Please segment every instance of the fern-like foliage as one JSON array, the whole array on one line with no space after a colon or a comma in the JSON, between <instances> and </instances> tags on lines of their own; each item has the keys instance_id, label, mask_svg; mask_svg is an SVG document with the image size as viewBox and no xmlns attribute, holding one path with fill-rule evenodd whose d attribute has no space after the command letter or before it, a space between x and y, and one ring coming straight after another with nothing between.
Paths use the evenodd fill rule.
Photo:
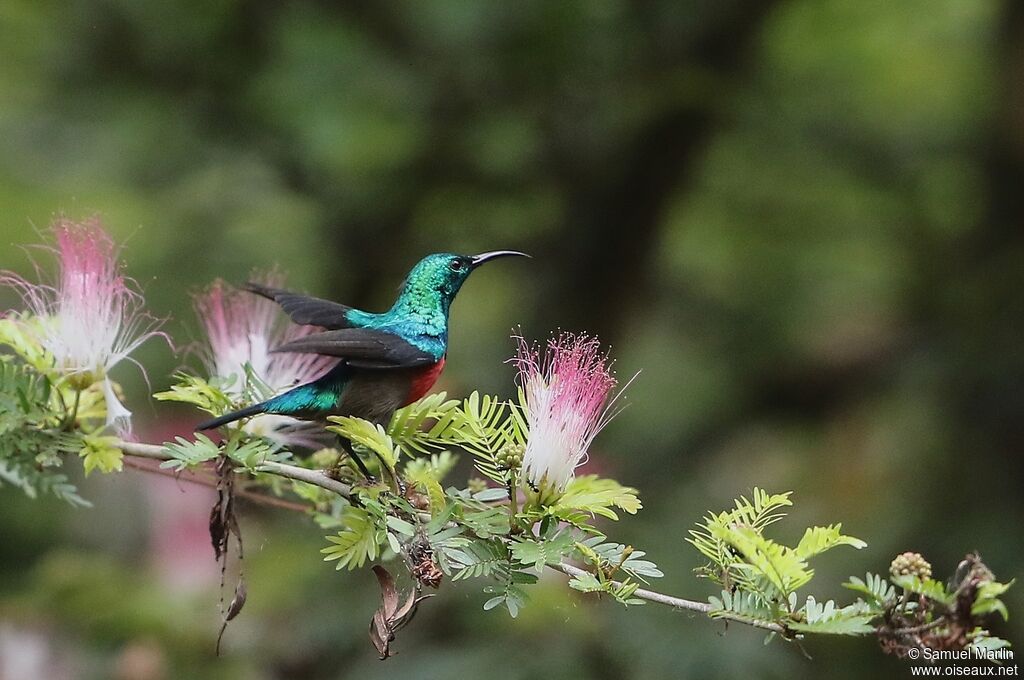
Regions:
<instances>
[{"instance_id":1,"label":"fern-like foliage","mask_svg":"<svg viewBox=\"0 0 1024 680\"><path fill-rule=\"evenodd\" d=\"M557 564L574 549L576 542L575 531L569 528L562 528L552 527L543 535L536 538L526 537L519 537L510 542L509 547L512 558L518 563L526 567L531 568L540 573L548 565Z\"/></svg>"},{"instance_id":2,"label":"fern-like foliage","mask_svg":"<svg viewBox=\"0 0 1024 680\"><path fill-rule=\"evenodd\" d=\"M634 596L640 584L628 579L621 581L614 581L610 579L604 579L590 572L585 572L573 576L569 582L570 587L583 593L601 593L609 595L616 601L625 606L645 604L645 601Z\"/></svg>"},{"instance_id":3,"label":"fern-like foliage","mask_svg":"<svg viewBox=\"0 0 1024 680\"><path fill-rule=\"evenodd\" d=\"M535 574L519 570L510 570L498 585L485 587L484 592L493 596L482 605L485 610L490 610L500 605L504 605L508 611L510 616L515 618L528 600L528 595L522 586L535 584L538 578Z\"/></svg>"},{"instance_id":4,"label":"fern-like foliage","mask_svg":"<svg viewBox=\"0 0 1024 680\"><path fill-rule=\"evenodd\" d=\"M907 592L918 595L947 606L952 604L956 594L943 583L930 578L921 578L915 575L898 575L892 577L893 583Z\"/></svg>"},{"instance_id":5,"label":"fern-like foliage","mask_svg":"<svg viewBox=\"0 0 1024 680\"><path fill-rule=\"evenodd\" d=\"M38 375L54 377L55 362L53 357L38 340L38 336L42 335L44 320L30 317L28 314L16 313L6 313L0 320L0 350L5 349L10 351L5 353L8 360L16 356L20 362L29 367Z\"/></svg>"},{"instance_id":6,"label":"fern-like foliage","mask_svg":"<svg viewBox=\"0 0 1024 680\"><path fill-rule=\"evenodd\" d=\"M335 433L370 452L389 470L393 471L402 451L394 442L391 436L382 426L373 424L361 418L350 416L333 416L327 419L334 424L327 427L328 430Z\"/></svg>"},{"instance_id":7,"label":"fern-like foliage","mask_svg":"<svg viewBox=\"0 0 1024 680\"><path fill-rule=\"evenodd\" d=\"M453 570L452 580L461 580L471 578L493 577L502 580L506 580L512 567L508 548L499 540L464 539L459 543L451 544L444 552Z\"/></svg>"},{"instance_id":8,"label":"fern-like foliage","mask_svg":"<svg viewBox=\"0 0 1024 680\"><path fill-rule=\"evenodd\" d=\"M663 573L654 562L644 559L647 553L634 547L608 541L604 535L598 535L590 537L578 542L576 548L581 554L582 558L591 563L604 573L613 575L620 571L637 580L645 582L649 579L664 577Z\"/></svg>"},{"instance_id":9,"label":"fern-like foliage","mask_svg":"<svg viewBox=\"0 0 1024 680\"><path fill-rule=\"evenodd\" d=\"M866 547L866 543L859 539L841 534L842 524L835 524L823 527L809 527L795 549L795 553L801 558L806 559L822 553L841 545L845 545L860 549Z\"/></svg>"},{"instance_id":10,"label":"fern-like foliage","mask_svg":"<svg viewBox=\"0 0 1024 680\"><path fill-rule=\"evenodd\" d=\"M396 411L387 429L387 433L406 455L427 454L448 447L457 445L461 437L461 420L458 413L459 401L447 399L446 393L440 392L425 397Z\"/></svg>"},{"instance_id":11,"label":"fern-like foliage","mask_svg":"<svg viewBox=\"0 0 1024 680\"><path fill-rule=\"evenodd\" d=\"M503 486L509 483L509 473L497 459L498 453L507 446L525 443L525 427L516 406L495 397L474 392L452 413L454 430L458 444L473 455L476 468L482 475Z\"/></svg>"},{"instance_id":12,"label":"fern-like foliage","mask_svg":"<svg viewBox=\"0 0 1024 680\"><path fill-rule=\"evenodd\" d=\"M342 530L336 535L325 537L331 544L320 551L325 555L324 561L337 560L336 569L347 568L351 570L361 567L368 561L376 559L386 541L387 527L380 512L373 512L367 509L349 505L345 510L341 518Z\"/></svg>"},{"instance_id":13,"label":"fern-like foliage","mask_svg":"<svg viewBox=\"0 0 1024 680\"><path fill-rule=\"evenodd\" d=\"M504 536L510 532L510 523L508 511L503 507L492 507L474 498L467 506L461 509L458 521L478 537L485 539Z\"/></svg>"},{"instance_id":14,"label":"fern-like foliage","mask_svg":"<svg viewBox=\"0 0 1024 680\"><path fill-rule=\"evenodd\" d=\"M547 507L547 513L564 521L576 524L583 522L595 515L618 521L619 515L611 508L617 508L631 514L635 514L642 508L637 489L624 486L614 480L601 478L596 475L587 475L574 478L568 484L563 494Z\"/></svg>"},{"instance_id":15,"label":"fern-like foliage","mask_svg":"<svg viewBox=\"0 0 1024 680\"><path fill-rule=\"evenodd\" d=\"M785 546L765 536L764 530L785 516L782 508L791 506L790 493L773 494L754 488L751 501L742 496L735 501L733 509L719 513L709 513L687 540L709 560L709 564L698 573L729 589L736 587L760 596L766 605L786 605L790 595L813 579L813 570L808 567L807 559L843 544L860 549L866 545L862 540L840 534L841 524L808 528L796 548Z\"/></svg>"},{"instance_id":16,"label":"fern-like foliage","mask_svg":"<svg viewBox=\"0 0 1024 680\"><path fill-rule=\"evenodd\" d=\"M863 548L866 544L859 539L841 534L841 524L809 527L795 548L784 545L765 535L765 530L785 517L784 508L792 505L789 493L773 494L755 487L750 501L743 496L735 501L733 509L718 513L709 513L687 539L708 560L708 564L698 570L698 574L714 581L724 588L722 596L710 598L714 615L771 622L793 631L855 635L867 632L877 611L862 603L840 608L832 600L822 604L811 597L802 605L798 604L797 591L809 583L815 575L807 560L838 546ZM881 589L881 585L872 581L872 586ZM870 593L871 587L861 584Z\"/></svg>"},{"instance_id":17,"label":"fern-like foliage","mask_svg":"<svg viewBox=\"0 0 1024 680\"><path fill-rule=\"evenodd\" d=\"M867 598L866 602L870 604L875 610L880 612L896 600L896 588L889 583L886 579L878 575L868 572L863 580L857 577L851 577L843 586L858 593Z\"/></svg>"},{"instance_id":18,"label":"fern-like foliage","mask_svg":"<svg viewBox=\"0 0 1024 680\"><path fill-rule=\"evenodd\" d=\"M235 404L232 399L223 391L228 385L218 380L208 381L202 378L184 372L180 372L174 375L175 383L169 390L156 393L152 396L157 400L190 404L211 415L218 416L225 414L241 404Z\"/></svg>"},{"instance_id":19,"label":"fern-like foliage","mask_svg":"<svg viewBox=\"0 0 1024 680\"><path fill-rule=\"evenodd\" d=\"M713 618L720 618L727 615L750 621L756 621L764 623L777 623L779 612L777 608L767 604L759 594L750 592L722 590L719 597L711 596L707 599L712 606L710 614Z\"/></svg>"},{"instance_id":20,"label":"fern-like foliage","mask_svg":"<svg viewBox=\"0 0 1024 680\"><path fill-rule=\"evenodd\" d=\"M216 458L220 455L220 447L205 435L197 432L194 440L188 440L182 437L177 437L175 443L164 443L163 451L171 457L161 463L161 467L179 471L196 466Z\"/></svg>"},{"instance_id":21,"label":"fern-like foliage","mask_svg":"<svg viewBox=\"0 0 1024 680\"><path fill-rule=\"evenodd\" d=\"M1005 622L1010 617L1005 604L1000 598L1013 584L1013 580L1006 583L997 582L993 580L981 583L976 591L975 599L971 607L972 616L981 617L993 613L999 613Z\"/></svg>"},{"instance_id":22,"label":"fern-like foliage","mask_svg":"<svg viewBox=\"0 0 1024 680\"><path fill-rule=\"evenodd\" d=\"M109 473L122 470L123 462L123 452L117 447L118 439L112 436L84 435L82 439L82 447L78 453L83 460L83 467L86 475L97 469L104 473Z\"/></svg>"},{"instance_id":23,"label":"fern-like foliage","mask_svg":"<svg viewBox=\"0 0 1024 680\"><path fill-rule=\"evenodd\" d=\"M790 629L807 633L846 635L860 635L872 633L874 629L873 621L877 614L861 601L841 608L832 600L822 603L818 602L813 596L809 596L805 604L797 613L794 620L787 624Z\"/></svg>"},{"instance_id":24,"label":"fern-like foliage","mask_svg":"<svg viewBox=\"0 0 1024 680\"><path fill-rule=\"evenodd\" d=\"M582 574L575 574L568 584L574 589L589 593L598 592L608 594L616 601L626 606L643 604L644 601L634 596L642 581L646 582L647 578L657 578L663 575L653 562L641 559L646 553L628 546L606 541L602 534L581 540L577 540L573 546L573 554L592 567L592 571Z\"/></svg>"},{"instance_id":25,"label":"fern-like foliage","mask_svg":"<svg viewBox=\"0 0 1024 680\"><path fill-rule=\"evenodd\" d=\"M78 495L76 488L61 470L66 455L79 453L85 448L81 434L62 426L70 415L66 407L62 405L64 394L52 384L50 378L37 372L33 367L11 356L0 356L0 482L16 486L29 496L52 495L74 505L83 506L89 504Z\"/></svg>"}]
</instances>

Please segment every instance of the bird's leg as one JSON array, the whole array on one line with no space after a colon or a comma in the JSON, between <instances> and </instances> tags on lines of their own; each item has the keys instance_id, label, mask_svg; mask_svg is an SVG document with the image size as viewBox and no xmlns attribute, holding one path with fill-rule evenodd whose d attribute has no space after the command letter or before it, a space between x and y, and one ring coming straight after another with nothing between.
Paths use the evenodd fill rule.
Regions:
<instances>
[{"instance_id":1,"label":"bird's leg","mask_svg":"<svg viewBox=\"0 0 1024 680\"><path fill-rule=\"evenodd\" d=\"M397 471L393 470L392 471L394 486L394 490L401 498L406 498L407 486Z\"/></svg>"},{"instance_id":2,"label":"bird's leg","mask_svg":"<svg viewBox=\"0 0 1024 680\"><path fill-rule=\"evenodd\" d=\"M339 441L341 446L348 455L355 463L364 477L368 484L372 484L376 482L376 477L369 471L361 457L356 453L352 444L349 440L343 437L339 436ZM395 470L387 469L392 478L392 483L393 491L401 497L404 497L407 490L406 485ZM389 467L382 464L382 470ZM342 463L339 458L339 465Z\"/></svg>"},{"instance_id":3,"label":"bird's leg","mask_svg":"<svg viewBox=\"0 0 1024 680\"><path fill-rule=\"evenodd\" d=\"M365 478L367 482L371 484L375 482L376 478L372 475L358 454L355 452L351 442L344 437L338 436L339 442L342 448L355 463ZM341 466L341 458L338 465Z\"/></svg>"},{"instance_id":4,"label":"bird's leg","mask_svg":"<svg viewBox=\"0 0 1024 680\"><path fill-rule=\"evenodd\" d=\"M372 475L359 455L355 453L353 449L349 448L349 454L368 482L372 483L376 481L375 477Z\"/></svg>"},{"instance_id":5,"label":"bird's leg","mask_svg":"<svg viewBox=\"0 0 1024 680\"><path fill-rule=\"evenodd\" d=\"M382 474L386 472L390 475L392 484L392 491L398 496L402 498L406 498L407 487L395 467L387 462L378 455L378 459ZM373 421L375 425L386 428L392 416L388 415L386 419Z\"/></svg>"},{"instance_id":6,"label":"bird's leg","mask_svg":"<svg viewBox=\"0 0 1024 680\"><path fill-rule=\"evenodd\" d=\"M406 485L397 471L394 467L378 456L382 474L385 474L391 477L391 484L392 490L398 497L405 497L407 489Z\"/></svg>"}]
</instances>

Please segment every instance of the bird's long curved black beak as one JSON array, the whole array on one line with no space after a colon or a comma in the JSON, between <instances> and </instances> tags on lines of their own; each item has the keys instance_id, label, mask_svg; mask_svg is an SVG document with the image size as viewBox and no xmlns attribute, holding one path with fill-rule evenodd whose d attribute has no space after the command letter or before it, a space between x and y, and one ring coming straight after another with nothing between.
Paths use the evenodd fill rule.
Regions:
<instances>
[{"instance_id":1,"label":"bird's long curved black beak","mask_svg":"<svg viewBox=\"0 0 1024 680\"><path fill-rule=\"evenodd\" d=\"M519 251L503 250L497 250L478 254L470 257L470 263L473 269L484 263L497 258L513 256L532 257L527 254Z\"/></svg>"}]
</instances>

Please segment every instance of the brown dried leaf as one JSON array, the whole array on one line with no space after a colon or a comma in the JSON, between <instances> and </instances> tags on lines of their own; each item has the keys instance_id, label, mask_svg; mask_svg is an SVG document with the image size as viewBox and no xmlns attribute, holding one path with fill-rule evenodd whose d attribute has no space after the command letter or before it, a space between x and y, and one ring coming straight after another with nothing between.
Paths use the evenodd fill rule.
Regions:
<instances>
[{"instance_id":1,"label":"brown dried leaf","mask_svg":"<svg viewBox=\"0 0 1024 680\"><path fill-rule=\"evenodd\" d=\"M390 656L389 649L390 643L394 638L381 610L378 609L371 620L370 629L370 638L372 643L378 652L382 661Z\"/></svg>"},{"instance_id":2,"label":"brown dried leaf","mask_svg":"<svg viewBox=\"0 0 1024 680\"><path fill-rule=\"evenodd\" d=\"M404 605L394 614L393 619L398 622L404 622L418 603L422 598L417 599L416 593L415 591L411 591Z\"/></svg>"},{"instance_id":3,"label":"brown dried leaf","mask_svg":"<svg viewBox=\"0 0 1024 680\"><path fill-rule=\"evenodd\" d=\"M247 587L245 579L240 579L236 585L235 594L225 614L225 621L230 621L238 615L244 606L247 598Z\"/></svg>"},{"instance_id":4,"label":"brown dried leaf","mask_svg":"<svg viewBox=\"0 0 1024 680\"><path fill-rule=\"evenodd\" d=\"M379 653L381 661L390 657L390 644L395 638L395 632L411 620L419 603L430 596L418 596L417 590L411 591L403 604L399 608L399 597L392 575L384 568L376 564L373 568L381 589L381 605L374 614L370 624L369 634L372 643Z\"/></svg>"},{"instance_id":5,"label":"brown dried leaf","mask_svg":"<svg viewBox=\"0 0 1024 680\"><path fill-rule=\"evenodd\" d=\"M378 580L379 586L381 590L382 600L382 610L386 618L392 618L397 608L398 596L393 577L385 568L379 565L374 565L372 569Z\"/></svg>"},{"instance_id":6,"label":"brown dried leaf","mask_svg":"<svg viewBox=\"0 0 1024 680\"><path fill-rule=\"evenodd\" d=\"M223 505L223 495L219 494L217 500L211 510L209 521L209 529L212 546L215 552L215 560L220 561L227 551L228 530L224 520Z\"/></svg>"}]
</instances>

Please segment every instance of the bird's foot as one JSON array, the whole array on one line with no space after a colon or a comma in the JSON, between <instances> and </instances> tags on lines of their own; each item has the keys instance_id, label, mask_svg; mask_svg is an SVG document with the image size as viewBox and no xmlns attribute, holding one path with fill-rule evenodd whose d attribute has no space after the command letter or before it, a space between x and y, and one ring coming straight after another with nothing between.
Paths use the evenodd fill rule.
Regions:
<instances>
[{"instance_id":1,"label":"bird's foot","mask_svg":"<svg viewBox=\"0 0 1024 680\"><path fill-rule=\"evenodd\" d=\"M379 483L377 477L371 474L366 474L358 473L342 461L337 464L321 470L324 475L334 480L364 486L373 486Z\"/></svg>"}]
</instances>

